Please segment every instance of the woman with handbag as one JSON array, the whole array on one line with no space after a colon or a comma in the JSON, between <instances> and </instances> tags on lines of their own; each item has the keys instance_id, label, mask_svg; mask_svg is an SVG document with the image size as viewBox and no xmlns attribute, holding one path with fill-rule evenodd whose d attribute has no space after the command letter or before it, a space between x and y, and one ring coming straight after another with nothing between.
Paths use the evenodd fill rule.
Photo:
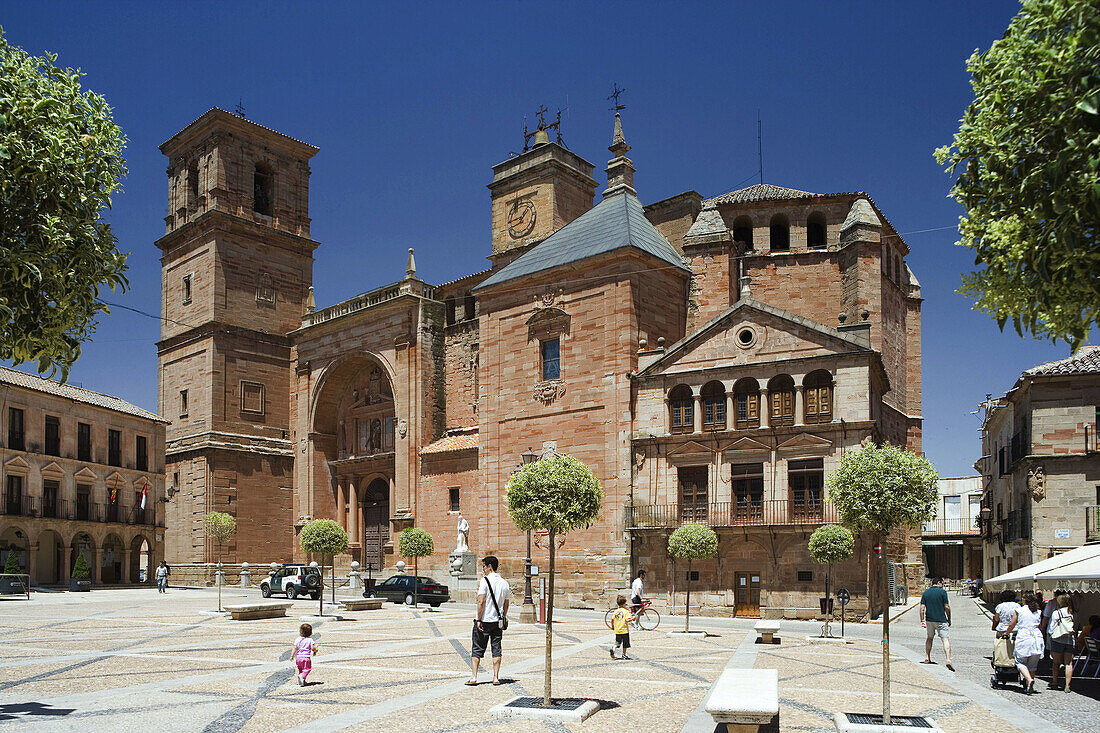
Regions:
<instances>
[{"instance_id":1,"label":"woman with handbag","mask_svg":"<svg viewBox=\"0 0 1100 733\"><path fill-rule=\"evenodd\" d=\"M1064 594L1056 597L1058 608L1052 613L1048 629L1053 666L1051 689L1057 688L1059 677L1060 667L1064 665L1065 669L1065 684L1064 691L1069 693L1073 667L1073 659L1075 651L1074 611L1070 595Z\"/></svg>"}]
</instances>

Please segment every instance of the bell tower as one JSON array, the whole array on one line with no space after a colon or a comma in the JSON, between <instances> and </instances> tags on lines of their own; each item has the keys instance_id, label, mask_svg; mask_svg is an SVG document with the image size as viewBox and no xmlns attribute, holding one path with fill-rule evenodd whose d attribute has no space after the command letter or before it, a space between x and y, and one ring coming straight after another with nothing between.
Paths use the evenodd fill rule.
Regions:
<instances>
[{"instance_id":1,"label":"bell tower","mask_svg":"<svg viewBox=\"0 0 1100 733\"><path fill-rule=\"evenodd\" d=\"M540 108L538 127L532 132L524 131L524 151L493 167L493 181L489 186L492 204L492 234L490 258L497 268L592 208L596 184L593 165L564 147L560 134L560 111L556 122L545 122L546 108ZM551 141L550 131L556 132L556 140Z\"/></svg>"},{"instance_id":2,"label":"bell tower","mask_svg":"<svg viewBox=\"0 0 1100 733\"><path fill-rule=\"evenodd\" d=\"M293 455L289 433L291 347L287 334L299 326L312 280L313 251L319 244L310 238L308 207L309 162L317 148L217 108L211 109L159 147L168 158L169 202L165 235L155 243L162 252L162 330L158 347L159 413L171 421L166 432L167 513L166 558L171 562L212 562L219 550L205 534L200 519L210 510L234 515L238 527L235 541L220 551L227 562L291 559L293 550L292 481Z\"/></svg>"}]
</instances>

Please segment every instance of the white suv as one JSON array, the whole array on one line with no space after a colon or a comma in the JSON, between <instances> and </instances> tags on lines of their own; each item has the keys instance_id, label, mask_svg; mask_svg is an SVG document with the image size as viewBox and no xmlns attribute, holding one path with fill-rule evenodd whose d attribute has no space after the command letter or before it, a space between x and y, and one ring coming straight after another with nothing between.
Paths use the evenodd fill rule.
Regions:
<instances>
[{"instance_id":1,"label":"white suv","mask_svg":"<svg viewBox=\"0 0 1100 733\"><path fill-rule=\"evenodd\" d=\"M268 577L260 583L262 597L267 598L274 593L285 593L288 599L294 599L299 595L308 595L315 600L319 598L322 586L322 576L319 568L298 564L285 564L281 568L271 571Z\"/></svg>"}]
</instances>

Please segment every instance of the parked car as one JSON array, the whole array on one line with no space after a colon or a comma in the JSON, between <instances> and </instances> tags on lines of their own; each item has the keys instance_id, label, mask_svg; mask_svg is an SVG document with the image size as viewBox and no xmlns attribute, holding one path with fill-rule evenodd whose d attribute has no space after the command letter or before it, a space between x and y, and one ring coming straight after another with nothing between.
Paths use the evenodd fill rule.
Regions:
<instances>
[{"instance_id":1,"label":"parked car","mask_svg":"<svg viewBox=\"0 0 1100 733\"><path fill-rule=\"evenodd\" d=\"M382 582L364 591L364 597L377 597L386 599L396 603L404 603L411 606L414 602L414 576L408 575L394 575ZM415 600L429 604L433 608L449 601L449 588L428 577L418 575L415 579L417 583Z\"/></svg>"},{"instance_id":2,"label":"parked car","mask_svg":"<svg viewBox=\"0 0 1100 733\"><path fill-rule=\"evenodd\" d=\"M322 586L322 576L319 568L300 564L284 564L281 568L271 571L268 577L260 583L261 593L264 598L268 598L274 593L284 593L290 599L294 599L299 595L308 595L315 600L319 598Z\"/></svg>"}]
</instances>

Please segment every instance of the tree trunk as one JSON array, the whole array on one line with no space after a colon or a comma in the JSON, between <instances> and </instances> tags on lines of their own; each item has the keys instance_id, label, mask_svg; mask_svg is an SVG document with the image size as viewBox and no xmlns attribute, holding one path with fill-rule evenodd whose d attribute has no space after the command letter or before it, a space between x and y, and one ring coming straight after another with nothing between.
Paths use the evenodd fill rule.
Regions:
<instances>
[{"instance_id":1,"label":"tree trunk","mask_svg":"<svg viewBox=\"0 0 1100 733\"><path fill-rule=\"evenodd\" d=\"M218 588L218 611L223 612L222 604L221 585L221 549L219 544L217 568L216 569L216 577Z\"/></svg>"},{"instance_id":2,"label":"tree trunk","mask_svg":"<svg viewBox=\"0 0 1100 733\"><path fill-rule=\"evenodd\" d=\"M323 586L318 594L319 604L319 616L323 616ZM323 585L323 568L320 573L320 575L322 578L322 587ZM323 561L323 554L322 557L322 563Z\"/></svg>"},{"instance_id":3,"label":"tree trunk","mask_svg":"<svg viewBox=\"0 0 1100 733\"><path fill-rule=\"evenodd\" d=\"M890 662L889 658L890 654L889 626L890 616L890 603L887 561L883 552L881 573L884 599L884 607L882 641L883 665L883 725L890 725Z\"/></svg>"},{"instance_id":4,"label":"tree trunk","mask_svg":"<svg viewBox=\"0 0 1100 733\"><path fill-rule=\"evenodd\" d=\"M335 596L335 568L334 555L331 567L332 591L332 597L331 599L333 607L336 605ZM323 588L321 592L323 595Z\"/></svg>"},{"instance_id":5,"label":"tree trunk","mask_svg":"<svg viewBox=\"0 0 1100 733\"><path fill-rule=\"evenodd\" d=\"M548 707L552 705L551 675L552 671L552 631L554 600L555 561L555 532L551 529L548 534L549 550L549 570L548 593L546 616L545 660L544 675L544 696L543 705Z\"/></svg>"},{"instance_id":6,"label":"tree trunk","mask_svg":"<svg viewBox=\"0 0 1100 733\"><path fill-rule=\"evenodd\" d=\"M687 581L686 601L685 606L685 633L688 633L689 629L690 615L690 600L691 578L691 559L688 560Z\"/></svg>"}]
</instances>

